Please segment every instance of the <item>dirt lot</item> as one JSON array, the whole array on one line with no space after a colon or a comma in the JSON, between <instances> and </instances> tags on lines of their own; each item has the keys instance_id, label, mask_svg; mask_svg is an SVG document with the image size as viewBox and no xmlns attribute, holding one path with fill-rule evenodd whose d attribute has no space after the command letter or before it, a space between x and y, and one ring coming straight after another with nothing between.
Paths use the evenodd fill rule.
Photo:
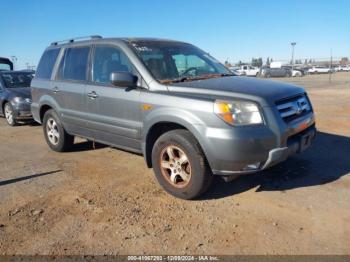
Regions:
<instances>
[{"instance_id":1,"label":"dirt lot","mask_svg":"<svg viewBox=\"0 0 350 262\"><path fill-rule=\"evenodd\" d=\"M193 201L178 200L166 194L158 185L151 170L146 168L143 157L108 147L99 146L93 151L92 144L81 140L70 153L57 153L50 151L44 140L41 127L37 125L24 125L13 128L7 126L4 119L0 119L0 254L296 254L350 254L350 73L339 73L334 75L330 85L327 75L280 80L293 82L306 88L313 102L319 131L317 139L312 147L303 154L294 157L278 166L259 174L244 177L227 184L217 178L213 187L201 200Z\"/></svg>"}]
</instances>

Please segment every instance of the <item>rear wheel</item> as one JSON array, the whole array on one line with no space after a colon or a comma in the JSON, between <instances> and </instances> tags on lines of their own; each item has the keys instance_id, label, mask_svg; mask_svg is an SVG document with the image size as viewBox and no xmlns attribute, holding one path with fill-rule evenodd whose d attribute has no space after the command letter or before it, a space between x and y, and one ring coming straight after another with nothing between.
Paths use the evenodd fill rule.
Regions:
<instances>
[{"instance_id":1,"label":"rear wheel","mask_svg":"<svg viewBox=\"0 0 350 262\"><path fill-rule=\"evenodd\" d=\"M4 113L7 123L11 126L16 126L18 124L16 120L14 115L14 111L12 106L8 101L4 106Z\"/></svg>"},{"instance_id":2,"label":"rear wheel","mask_svg":"<svg viewBox=\"0 0 350 262\"><path fill-rule=\"evenodd\" d=\"M46 112L44 116L43 123L43 129L45 138L50 148L55 151L60 152L68 151L70 149L74 142L74 136L69 135L65 130L57 114L54 110L51 109Z\"/></svg>"},{"instance_id":3,"label":"rear wheel","mask_svg":"<svg viewBox=\"0 0 350 262\"><path fill-rule=\"evenodd\" d=\"M191 133L186 130L179 129L168 132L159 137L154 146L152 152L152 164L157 179L160 185L169 193L177 197L184 199L192 199L198 197L206 191L211 185L213 176L198 142Z\"/></svg>"}]
</instances>

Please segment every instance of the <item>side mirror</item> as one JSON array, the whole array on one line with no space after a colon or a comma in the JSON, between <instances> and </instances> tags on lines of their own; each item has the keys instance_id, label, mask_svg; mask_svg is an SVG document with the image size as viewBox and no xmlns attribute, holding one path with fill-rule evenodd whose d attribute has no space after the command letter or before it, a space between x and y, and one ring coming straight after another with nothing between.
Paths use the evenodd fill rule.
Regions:
<instances>
[{"instance_id":1,"label":"side mirror","mask_svg":"<svg viewBox=\"0 0 350 262\"><path fill-rule=\"evenodd\" d=\"M112 85L119 87L136 87L137 85L138 77L128 72L112 72L110 76L110 81Z\"/></svg>"}]
</instances>

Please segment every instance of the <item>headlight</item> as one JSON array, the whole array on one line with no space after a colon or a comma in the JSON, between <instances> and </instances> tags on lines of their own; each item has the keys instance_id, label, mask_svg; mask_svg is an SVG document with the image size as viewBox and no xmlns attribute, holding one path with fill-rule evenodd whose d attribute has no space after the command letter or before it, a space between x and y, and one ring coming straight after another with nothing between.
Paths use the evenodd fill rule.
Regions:
<instances>
[{"instance_id":1,"label":"headlight","mask_svg":"<svg viewBox=\"0 0 350 262\"><path fill-rule=\"evenodd\" d=\"M261 124L263 123L263 119L257 104L253 102L247 101L226 101L216 100L214 106L214 112L222 119L227 123L233 125L242 125Z\"/></svg>"},{"instance_id":2,"label":"headlight","mask_svg":"<svg viewBox=\"0 0 350 262\"><path fill-rule=\"evenodd\" d=\"M14 100L14 102L19 103L24 102L24 98L20 97L15 97Z\"/></svg>"}]
</instances>

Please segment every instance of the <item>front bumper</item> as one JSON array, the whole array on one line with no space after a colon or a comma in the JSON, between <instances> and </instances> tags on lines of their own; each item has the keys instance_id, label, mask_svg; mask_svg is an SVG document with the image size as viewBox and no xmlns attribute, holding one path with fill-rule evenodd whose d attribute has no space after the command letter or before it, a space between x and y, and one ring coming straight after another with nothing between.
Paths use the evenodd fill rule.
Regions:
<instances>
[{"instance_id":1,"label":"front bumper","mask_svg":"<svg viewBox=\"0 0 350 262\"><path fill-rule=\"evenodd\" d=\"M312 140L316 137L316 129L314 125L309 128L298 134L291 139L287 147L280 148L276 148L272 150L269 152L269 156L267 160L260 170L263 170L270 167L275 165L287 159L288 157L297 153L300 153L307 149L311 144Z\"/></svg>"},{"instance_id":2,"label":"front bumper","mask_svg":"<svg viewBox=\"0 0 350 262\"><path fill-rule=\"evenodd\" d=\"M266 125L246 128L226 130L224 133L217 136L211 136L207 131L207 148L205 149L208 161L213 173L222 176L250 174L264 170L286 160L291 155L302 152L310 146L312 141L316 135L316 130L313 112L288 124L281 122L271 123L270 127Z\"/></svg>"},{"instance_id":3,"label":"front bumper","mask_svg":"<svg viewBox=\"0 0 350 262\"><path fill-rule=\"evenodd\" d=\"M14 111L14 116L16 120L25 120L34 118L32 116L31 107L31 103L27 102L16 103L12 102L12 106Z\"/></svg>"}]
</instances>

